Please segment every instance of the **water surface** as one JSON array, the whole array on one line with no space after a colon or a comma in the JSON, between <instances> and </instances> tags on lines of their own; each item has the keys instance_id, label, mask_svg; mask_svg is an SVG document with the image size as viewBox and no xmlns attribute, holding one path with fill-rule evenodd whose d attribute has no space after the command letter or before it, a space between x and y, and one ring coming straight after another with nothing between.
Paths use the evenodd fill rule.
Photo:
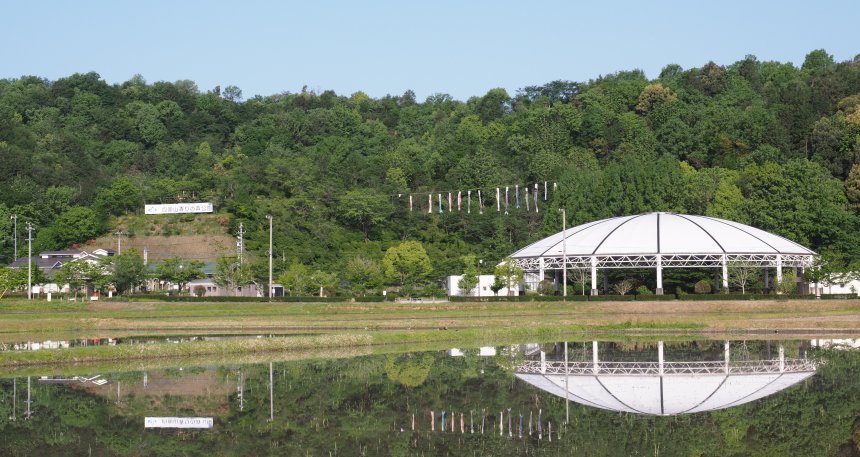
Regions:
<instances>
[{"instance_id":1,"label":"water surface","mask_svg":"<svg viewBox=\"0 0 860 457\"><path fill-rule=\"evenodd\" d=\"M860 352L847 345L833 346L834 340L731 341L726 365L726 341L655 342L558 342L366 356L328 360L180 367L147 371L101 372L67 377L47 369L43 375L0 379L0 455L312 455L316 456L409 455L619 455L708 456L764 455L845 456L860 455L853 439L860 433ZM677 412L666 406L684 400L699 405L697 412Z\"/></svg>"}]
</instances>

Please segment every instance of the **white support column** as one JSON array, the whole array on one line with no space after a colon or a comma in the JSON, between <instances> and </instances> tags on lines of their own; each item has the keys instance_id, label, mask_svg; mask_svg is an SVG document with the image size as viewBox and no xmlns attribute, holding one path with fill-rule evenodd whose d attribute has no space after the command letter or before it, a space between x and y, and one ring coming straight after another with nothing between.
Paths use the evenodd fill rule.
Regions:
<instances>
[{"instance_id":1,"label":"white support column","mask_svg":"<svg viewBox=\"0 0 860 457\"><path fill-rule=\"evenodd\" d=\"M546 355L544 351L540 351L540 360L541 366L540 364L541 373L544 374L546 373Z\"/></svg>"},{"instance_id":2,"label":"white support column","mask_svg":"<svg viewBox=\"0 0 860 457\"><path fill-rule=\"evenodd\" d=\"M597 279L597 259L594 255L591 258L591 283L592 287L591 294L593 296L598 296Z\"/></svg>"},{"instance_id":3,"label":"white support column","mask_svg":"<svg viewBox=\"0 0 860 457\"><path fill-rule=\"evenodd\" d=\"M779 365L780 373L783 373L785 370L785 359L784 346L780 344L779 349Z\"/></svg>"},{"instance_id":4,"label":"white support column","mask_svg":"<svg viewBox=\"0 0 860 457\"><path fill-rule=\"evenodd\" d=\"M656 257L657 262L656 275L656 286L655 295L663 295L663 289L662 266L662 256L658 253Z\"/></svg>"},{"instance_id":5,"label":"white support column","mask_svg":"<svg viewBox=\"0 0 860 457\"><path fill-rule=\"evenodd\" d=\"M570 369L568 363L569 365L568 354L568 342L564 341L565 373L565 407L566 413L565 424L569 424L569 373Z\"/></svg>"},{"instance_id":6,"label":"white support column","mask_svg":"<svg viewBox=\"0 0 860 457\"><path fill-rule=\"evenodd\" d=\"M597 341L593 341L593 374L597 375L599 372L598 346L598 342Z\"/></svg>"},{"instance_id":7,"label":"white support column","mask_svg":"<svg viewBox=\"0 0 860 457\"><path fill-rule=\"evenodd\" d=\"M730 342L726 340L724 348L724 355L725 363L724 370L727 375L730 373Z\"/></svg>"},{"instance_id":8,"label":"white support column","mask_svg":"<svg viewBox=\"0 0 860 457\"><path fill-rule=\"evenodd\" d=\"M544 257L540 257L539 260L539 270L538 285L544 279L545 271Z\"/></svg>"},{"instance_id":9,"label":"white support column","mask_svg":"<svg viewBox=\"0 0 860 457\"><path fill-rule=\"evenodd\" d=\"M729 293L728 279L727 256L724 254L722 257L722 283L723 293Z\"/></svg>"},{"instance_id":10,"label":"white support column","mask_svg":"<svg viewBox=\"0 0 860 457\"><path fill-rule=\"evenodd\" d=\"M777 294L781 294L782 284L783 280L782 267L782 258L780 254L777 254L776 263L777 261L776 270L776 277L777 275L776 282Z\"/></svg>"},{"instance_id":11,"label":"white support column","mask_svg":"<svg viewBox=\"0 0 860 457\"><path fill-rule=\"evenodd\" d=\"M658 359L659 375L662 376L664 375L664 345L663 341L658 341Z\"/></svg>"}]
</instances>

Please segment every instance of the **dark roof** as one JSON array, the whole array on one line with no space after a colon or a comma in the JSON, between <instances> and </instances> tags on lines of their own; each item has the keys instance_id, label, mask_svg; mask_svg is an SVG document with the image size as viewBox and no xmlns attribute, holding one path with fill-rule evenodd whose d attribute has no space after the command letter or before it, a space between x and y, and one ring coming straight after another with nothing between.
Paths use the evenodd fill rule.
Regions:
<instances>
[{"instance_id":1,"label":"dark roof","mask_svg":"<svg viewBox=\"0 0 860 457\"><path fill-rule=\"evenodd\" d=\"M73 256L79 254L84 251L78 250L67 250L63 251L45 251L40 253L40 256Z\"/></svg>"},{"instance_id":2,"label":"dark roof","mask_svg":"<svg viewBox=\"0 0 860 457\"><path fill-rule=\"evenodd\" d=\"M43 270L48 269L58 268L63 263L55 259L46 259L39 257L31 257L32 264ZM26 268L28 262L26 257L22 258L16 259L13 263L8 266L11 268Z\"/></svg>"}]
</instances>

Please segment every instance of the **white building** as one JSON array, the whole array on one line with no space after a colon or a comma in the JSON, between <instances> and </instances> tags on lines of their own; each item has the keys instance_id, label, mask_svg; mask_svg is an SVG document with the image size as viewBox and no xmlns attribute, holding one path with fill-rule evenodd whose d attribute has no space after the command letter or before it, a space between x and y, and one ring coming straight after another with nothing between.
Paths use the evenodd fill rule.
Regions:
<instances>
[{"instance_id":1,"label":"white building","mask_svg":"<svg viewBox=\"0 0 860 457\"><path fill-rule=\"evenodd\" d=\"M508 296L508 290L505 286L496 293L492 292L492 286L495 281L495 275L479 275L479 284L468 294L458 286L459 281L463 278L463 275L448 276L446 285L449 296L464 296L483 297ZM536 290L539 282L538 273L525 273L523 282L514 287L514 293L509 295L524 295L526 290Z\"/></svg>"},{"instance_id":2,"label":"white building","mask_svg":"<svg viewBox=\"0 0 860 457\"><path fill-rule=\"evenodd\" d=\"M854 279L841 283L835 283L831 284L823 283L818 285L818 293L823 294L854 294L860 297L860 280ZM810 284L809 286L811 294L816 294L815 284Z\"/></svg>"}]
</instances>

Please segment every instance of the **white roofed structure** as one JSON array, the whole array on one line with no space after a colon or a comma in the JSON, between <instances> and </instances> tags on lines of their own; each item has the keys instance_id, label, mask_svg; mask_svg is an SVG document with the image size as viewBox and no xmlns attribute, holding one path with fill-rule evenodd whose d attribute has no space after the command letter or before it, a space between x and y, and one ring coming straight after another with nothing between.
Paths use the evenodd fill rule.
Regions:
<instances>
[{"instance_id":1,"label":"white roofed structure","mask_svg":"<svg viewBox=\"0 0 860 457\"><path fill-rule=\"evenodd\" d=\"M814 375L817 367L815 361L804 359L787 359L781 346L779 359L768 360L730 361L728 342L725 348L725 361L672 362L663 360L663 346L661 341L659 361L650 362L610 362L598 360L596 342L594 345L594 361L587 362L546 361L542 352L541 361L527 361L517 369L516 377L538 388L579 404L609 410L639 414L668 416L723 409L743 404L777 393Z\"/></svg>"},{"instance_id":2,"label":"white roofed structure","mask_svg":"<svg viewBox=\"0 0 860 457\"><path fill-rule=\"evenodd\" d=\"M735 264L777 269L777 280L781 282L781 268L786 267L806 267L812 264L817 254L806 247L780 236L740 223L711 217L660 212L598 220L573 227L533 243L512 254L510 258L526 271L539 271L542 278L544 270L560 270L565 264L568 268L590 268L592 273L592 294L596 294L596 272L598 268L657 268L657 293L662 295L662 268L697 267L714 267L723 269L723 286L727 288L727 266Z\"/></svg>"}]
</instances>

